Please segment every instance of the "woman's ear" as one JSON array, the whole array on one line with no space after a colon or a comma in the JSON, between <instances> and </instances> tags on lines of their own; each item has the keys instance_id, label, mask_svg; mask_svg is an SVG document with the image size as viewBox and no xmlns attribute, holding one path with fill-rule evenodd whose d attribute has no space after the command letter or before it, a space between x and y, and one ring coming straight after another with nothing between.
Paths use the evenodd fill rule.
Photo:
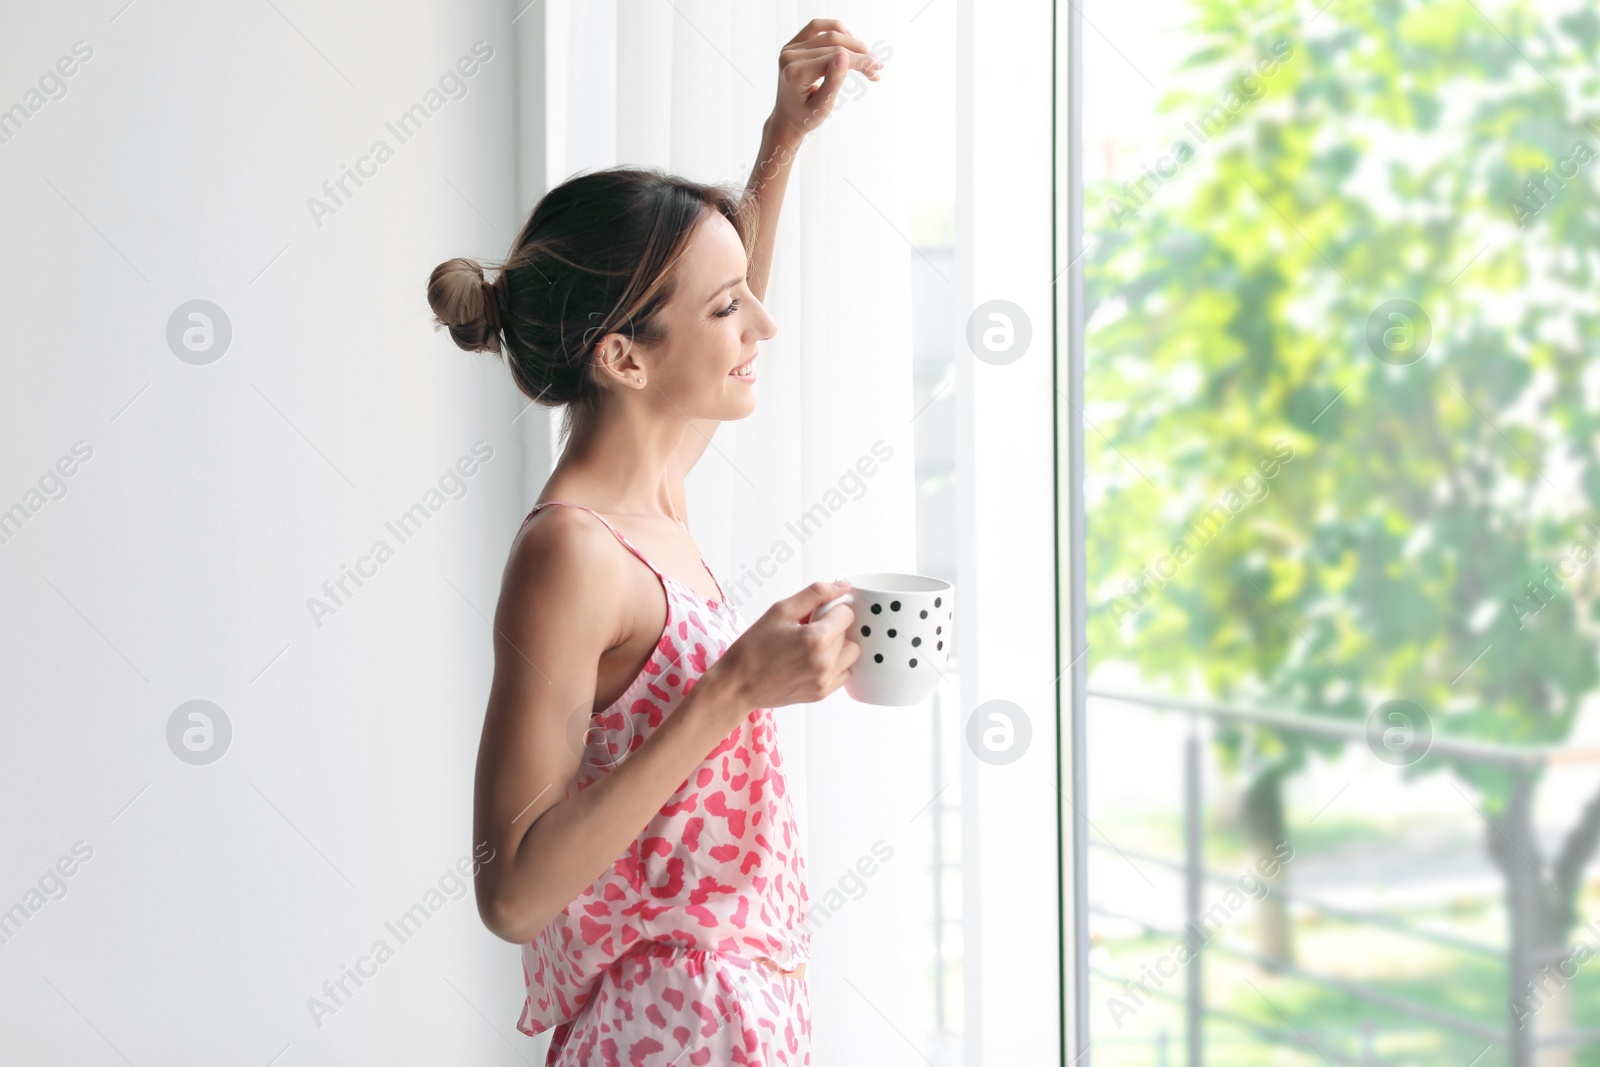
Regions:
<instances>
[{"instance_id":1,"label":"woman's ear","mask_svg":"<svg viewBox=\"0 0 1600 1067\"><path fill-rule=\"evenodd\" d=\"M594 346L593 357L600 382L612 382L621 387L638 387L647 376L643 368L637 360L632 340L618 333L604 335Z\"/></svg>"}]
</instances>

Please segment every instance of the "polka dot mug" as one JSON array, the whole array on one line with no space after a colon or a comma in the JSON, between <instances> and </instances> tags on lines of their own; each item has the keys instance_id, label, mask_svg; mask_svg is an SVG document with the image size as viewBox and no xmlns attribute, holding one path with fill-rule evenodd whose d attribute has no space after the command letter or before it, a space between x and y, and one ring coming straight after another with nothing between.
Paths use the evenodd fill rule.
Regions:
<instances>
[{"instance_id":1,"label":"polka dot mug","mask_svg":"<svg viewBox=\"0 0 1600 1067\"><path fill-rule=\"evenodd\" d=\"M847 637L859 644L861 651L843 688L855 701L884 706L911 706L924 701L947 671L952 644L953 586L947 581L911 573L872 572L846 576L853 589L819 607L809 617L814 622L838 603L851 603L855 618Z\"/></svg>"}]
</instances>

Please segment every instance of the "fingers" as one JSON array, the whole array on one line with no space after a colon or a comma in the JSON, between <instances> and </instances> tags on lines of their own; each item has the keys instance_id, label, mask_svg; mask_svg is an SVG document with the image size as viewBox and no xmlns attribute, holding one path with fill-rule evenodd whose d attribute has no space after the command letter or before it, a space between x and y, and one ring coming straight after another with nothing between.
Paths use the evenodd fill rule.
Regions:
<instances>
[{"instance_id":1,"label":"fingers","mask_svg":"<svg viewBox=\"0 0 1600 1067\"><path fill-rule=\"evenodd\" d=\"M817 629L825 642L830 643L844 639L844 635L854 623L855 616L850 604L841 604L829 610L820 620L807 625Z\"/></svg>"},{"instance_id":2,"label":"fingers","mask_svg":"<svg viewBox=\"0 0 1600 1067\"><path fill-rule=\"evenodd\" d=\"M850 68L848 63L837 62L842 52L838 49L829 49L824 56L810 63L797 65L794 69L795 75L791 82L791 90L809 107L813 121L831 113L833 102L838 95L844 83L844 79Z\"/></svg>"},{"instance_id":3,"label":"fingers","mask_svg":"<svg viewBox=\"0 0 1600 1067\"><path fill-rule=\"evenodd\" d=\"M825 697L830 695L842 688L847 681L850 675L850 670L844 670L829 680L824 689L823 696Z\"/></svg>"},{"instance_id":4,"label":"fingers","mask_svg":"<svg viewBox=\"0 0 1600 1067\"><path fill-rule=\"evenodd\" d=\"M812 51L821 46L830 46L841 45L860 53L870 55L870 49L861 40L842 31L842 26L839 31L829 31L823 32L803 41L792 42L784 47L783 53Z\"/></svg>"},{"instance_id":5,"label":"fingers","mask_svg":"<svg viewBox=\"0 0 1600 1067\"><path fill-rule=\"evenodd\" d=\"M847 672L859 658L862 654L860 643L846 639L836 662L836 667L841 670Z\"/></svg>"},{"instance_id":6,"label":"fingers","mask_svg":"<svg viewBox=\"0 0 1600 1067\"><path fill-rule=\"evenodd\" d=\"M791 87L803 93L809 91L819 79L833 75L833 61L843 46L830 46L822 48L794 53L794 59L783 67L782 76ZM859 53L845 49L848 62L836 77L841 79L844 73L853 68L861 71L872 80L879 80L878 70L883 64L869 53Z\"/></svg>"},{"instance_id":7,"label":"fingers","mask_svg":"<svg viewBox=\"0 0 1600 1067\"><path fill-rule=\"evenodd\" d=\"M848 591L850 587L847 581L819 581L812 583L779 603L786 605L784 617L797 620L808 618L818 607ZM841 604L832 609L822 617L826 619L836 612L847 609L847 605Z\"/></svg>"},{"instance_id":8,"label":"fingers","mask_svg":"<svg viewBox=\"0 0 1600 1067\"><path fill-rule=\"evenodd\" d=\"M852 672L852 666L860 655L860 646L854 642L846 641L840 656L836 663L836 672L827 685L826 690L829 695L844 685L848 680Z\"/></svg>"},{"instance_id":9,"label":"fingers","mask_svg":"<svg viewBox=\"0 0 1600 1067\"><path fill-rule=\"evenodd\" d=\"M849 676L853 665L861 653L859 645L841 633L818 641L813 652L813 666L817 673L819 688L811 701L819 700L832 693L845 683Z\"/></svg>"},{"instance_id":10,"label":"fingers","mask_svg":"<svg viewBox=\"0 0 1600 1067\"><path fill-rule=\"evenodd\" d=\"M840 20L816 18L810 21L784 46L786 47L808 39L826 31L848 32Z\"/></svg>"}]
</instances>

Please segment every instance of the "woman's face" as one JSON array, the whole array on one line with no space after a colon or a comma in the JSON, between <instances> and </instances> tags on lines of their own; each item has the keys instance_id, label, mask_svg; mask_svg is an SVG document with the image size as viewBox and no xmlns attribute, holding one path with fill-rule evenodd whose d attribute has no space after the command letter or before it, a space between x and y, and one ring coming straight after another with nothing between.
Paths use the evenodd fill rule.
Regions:
<instances>
[{"instance_id":1,"label":"woman's face","mask_svg":"<svg viewBox=\"0 0 1600 1067\"><path fill-rule=\"evenodd\" d=\"M666 340L654 347L635 346L633 355L643 368L632 375L645 377L644 399L662 404L666 411L685 417L730 421L747 417L755 408L755 377L759 374L758 343L777 334L777 324L746 284L747 258L736 230L721 213L709 210L697 225L677 266L676 289L660 314ZM732 373L737 367L745 371L741 376Z\"/></svg>"}]
</instances>

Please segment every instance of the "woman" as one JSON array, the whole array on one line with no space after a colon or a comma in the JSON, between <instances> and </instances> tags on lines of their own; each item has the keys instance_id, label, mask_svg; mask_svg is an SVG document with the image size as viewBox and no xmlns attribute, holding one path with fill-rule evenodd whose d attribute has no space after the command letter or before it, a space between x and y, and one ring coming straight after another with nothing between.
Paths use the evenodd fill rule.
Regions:
<instances>
[{"instance_id":1,"label":"woman","mask_svg":"<svg viewBox=\"0 0 1600 1067\"><path fill-rule=\"evenodd\" d=\"M685 524L684 475L701 456L717 423L752 413L757 344L777 331L763 304L781 200L800 140L827 115L850 68L876 80L880 63L838 21L814 20L781 50L779 94L744 196L650 170L614 169L575 177L543 196L492 284L473 260L451 259L432 272L427 293L438 319L465 350L503 352L520 389L540 404L565 406L562 456L510 550L494 626L495 671L477 763L473 838L495 848L475 882L480 915L494 934L522 945L527 998L517 1027L529 1035L554 1029L546 1064L809 1064L805 869L774 731L773 707L819 700L843 684L859 648L844 638L853 617L847 605L810 624L812 609L848 590L845 582L814 582L746 626L699 555Z\"/></svg>"}]
</instances>

